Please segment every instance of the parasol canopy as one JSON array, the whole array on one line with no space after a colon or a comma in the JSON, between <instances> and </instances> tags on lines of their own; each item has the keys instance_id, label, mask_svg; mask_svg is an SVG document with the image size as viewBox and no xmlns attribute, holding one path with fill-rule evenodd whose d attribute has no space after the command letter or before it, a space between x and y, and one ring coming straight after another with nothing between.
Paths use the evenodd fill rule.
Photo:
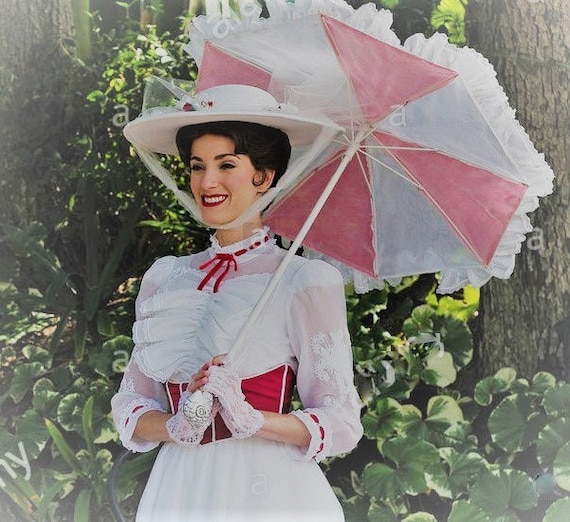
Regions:
<instances>
[{"instance_id":1,"label":"parasol canopy","mask_svg":"<svg viewBox=\"0 0 570 522\"><path fill-rule=\"evenodd\" d=\"M305 247L305 256L322 258L337 266L358 292L364 292L409 275L439 272L439 292L452 292L468 284L479 287L492 277L509 278L525 235L532 230L527 214L538 207L538 198L551 193L553 175L543 156L537 152L515 116L489 62L474 50L452 46L444 35L414 35L402 45L391 30L391 13L368 4L356 10L341 1L324 2L268 0L269 18L263 19L251 3L241 20L202 16L192 22L187 49L199 65L197 91L233 82L264 88L281 101L295 105L304 116L324 115L343 129L308 171L292 179L265 214L265 220L276 233Z\"/></svg>"}]
</instances>

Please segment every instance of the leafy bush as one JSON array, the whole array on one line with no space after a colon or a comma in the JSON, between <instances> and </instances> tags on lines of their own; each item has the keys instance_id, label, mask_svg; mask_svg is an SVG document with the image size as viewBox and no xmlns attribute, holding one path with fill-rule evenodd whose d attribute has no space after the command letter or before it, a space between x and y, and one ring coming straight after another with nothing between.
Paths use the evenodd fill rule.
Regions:
<instances>
[{"instance_id":1,"label":"leafy bush","mask_svg":"<svg viewBox=\"0 0 570 522\"><path fill-rule=\"evenodd\" d=\"M59 94L68 101L68 118L82 122L60 137L58 147L45 157L43 176L51 185L23 212L19 206L1 215L21 217L0 222L0 250L4 268L0 275L1 325L0 454L1 520L74 520L112 519L104 488L113 461L120 450L110 416L110 398L118 386L122 369L133 347L129 336L133 318L133 303L140 275L155 258L163 254L201 248L207 236L176 205L169 194L145 172L121 135L122 127L140 105L142 79L148 74L185 75L194 64L181 61L179 42L166 34L159 38L151 26L145 36L98 34L92 65L82 64L69 58L67 88ZM133 495L136 484L123 484L122 497ZM36 178L23 171L22 182L33 187Z\"/></svg>"},{"instance_id":2,"label":"leafy bush","mask_svg":"<svg viewBox=\"0 0 570 522\"><path fill-rule=\"evenodd\" d=\"M390 397L381 397L370 402L363 419L366 437L376 442L376 454L368 456L371 460L360 475L353 472L350 492L341 491L349 521L446 520L456 522L467 520L496 521L540 520L561 522L566 519L563 510L568 505L570 487L570 385L557 381L551 374L540 372L530 381L517 377L514 370L505 367L494 375L478 381L472 398L447 389L440 390L430 397L423 409L410 402L401 404Z\"/></svg>"}]
</instances>

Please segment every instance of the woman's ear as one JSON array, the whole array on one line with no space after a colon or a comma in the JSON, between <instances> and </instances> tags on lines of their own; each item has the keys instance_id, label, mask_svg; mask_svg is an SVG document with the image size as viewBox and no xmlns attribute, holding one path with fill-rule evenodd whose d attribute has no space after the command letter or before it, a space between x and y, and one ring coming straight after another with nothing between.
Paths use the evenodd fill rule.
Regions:
<instances>
[{"instance_id":1,"label":"woman's ear","mask_svg":"<svg viewBox=\"0 0 570 522\"><path fill-rule=\"evenodd\" d=\"M253 180L254 184L258 190L258 194L262 194L266 192L271 186L275 175L275 170L271 169L265 169L262 171L256 171Z\"/></svg>"}]
</instances>

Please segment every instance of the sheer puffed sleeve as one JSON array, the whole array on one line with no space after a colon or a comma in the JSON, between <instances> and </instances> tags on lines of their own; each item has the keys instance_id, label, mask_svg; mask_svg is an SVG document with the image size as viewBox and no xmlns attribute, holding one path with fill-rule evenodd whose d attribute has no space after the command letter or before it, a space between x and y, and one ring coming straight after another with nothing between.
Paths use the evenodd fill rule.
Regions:
<instances>
[{"instance_id":1,"label":"sheer puffed sleeve","mask_svg":"<svg viewBox=\"0 0 570 522\"><path fill-rule=\"evenodd\" d=\"M314 458L319 461L326 457L348 452L354 448L362 436L363 430L360 420L361 402L354 384L354 380L351 345L347 326L346 307L342 277L336 269L323 262L314 260L303 265L293 277L293 294L291 298L288 319L288 331L292 346L298 362L297 387L304 409L291 412L306 425L311 435L311 444L305 453L295 448L290 449L296 459L308 460Z\"/></svg>"},{"instance_id":2,"label":"sheer puffed sleeve","mask_svg":"<svg viewBox=\"0 0 570 522\"><path fill-rule=\"evenodd\" d=\"M139 418L148 411L169 411L167 396L163 384L150 378L141 371L135 360L132 356L127 366L118 392L113 396L111 403L113 418L122 443L127 448L135 452L142 452L149 451L157 447L159 443L145 441L134 437L133 433ZM140 303L155 294L161 283L171 270L175 257L165 257L156 261L144 275L136 302L136 315L138 320L140 314ZM136 344L133 353L138 349Z\"/></svg>"}]
</instances>

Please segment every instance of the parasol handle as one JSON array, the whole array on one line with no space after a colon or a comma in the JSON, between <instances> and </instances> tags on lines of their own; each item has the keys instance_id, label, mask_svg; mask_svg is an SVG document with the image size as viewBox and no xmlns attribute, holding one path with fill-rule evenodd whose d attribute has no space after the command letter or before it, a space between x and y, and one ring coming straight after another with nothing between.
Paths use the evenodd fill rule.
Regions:
<instances>
[{"instance_id":1,"label":"parasol handle","mask_svg":"<svg viewBox=\"0 0 570 522\"><path fill-rule=\"evenodd\" d=\"M228 361L236 362L240 357L239 351L245 339L247 333L251 327L258 318L281 279L290 262L331 194L348 164L361 147L361 142L368 136L371 131L370 127L367 126L360 129L349 144L337 168L322 192L298 233L290 247L256 305L255 306L235 341L228 355Z\"/></svg>"}]
</instances>

